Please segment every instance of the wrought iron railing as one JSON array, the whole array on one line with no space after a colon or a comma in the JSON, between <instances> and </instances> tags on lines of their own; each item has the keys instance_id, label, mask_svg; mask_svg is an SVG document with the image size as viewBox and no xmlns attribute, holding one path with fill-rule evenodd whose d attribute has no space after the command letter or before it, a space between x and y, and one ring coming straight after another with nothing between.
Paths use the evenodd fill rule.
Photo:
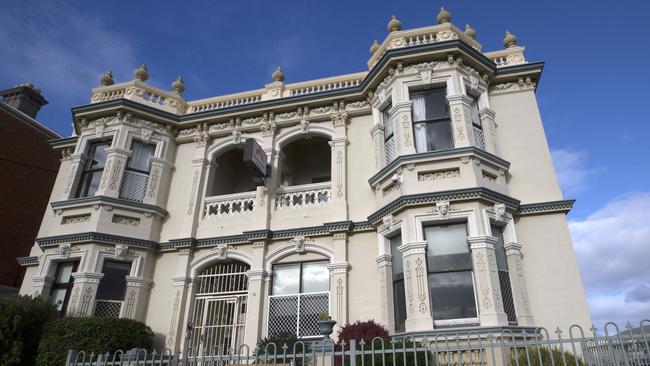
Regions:
<instances>
[{"instance_id":1,"label":"wrought iron railing","mask_svg":"<svg viewBox=\"0 0 650 366\"><path fill-rule=\"evenodd\" d=\"M245 215L252 213L255 208L255 198L256 192L245 192L243 193L238 193L218 196L206 197L204 201L204 210L203 214L204 218L211 219L222 217Z\"/></svg>"},{"instance_id":2,"label":"wrought iron railing","mask_svg":"<svg viewBox=\"0 0 650 366\"><path fill-rule=\"evenodd\" d=\"M318 183L294 186L284 187L279 188L276 194L276 199L275 206L276 210L281 209L304 207L321 206L328 204L331 199L331 182L325 182L323 183Z\"/></svg>"},{"instance_id":3,"label":"wrought iron railing","mask_svg":"<svg viewBox=\"0 0 650 366\"><path fill-rule=\"evenodd\" d=\"M320 315L329 313L329 292L320 292L316 293L312 293L289 295L275 295L269 296L269 301L268 306L269 312L267 334L271 336L283 333L292 333L302 338L319 336L318 320Z\"/></svg>"},{"instance_id":4,"label":"wrought iron railing","mask_svg":"<svg viewBox=\"0 0 650 366\"><path fill-rule=\"evenodd\" d=\"M94 316L101 317L119 318L121 314L122 304L123 306L123 301L115 300L95 300L95 307Z\"/></svg>"},{"instance_id":5,"label":"wrought iron railing","mask_svg":"<svg viewBox=\"0 0 650 366\"><path fill-rule=\"evenodd\" d=\"M133 201L142 202L144 199L147 187L149 176L148 174L132 171L124 171L124 176L122 180L120 188L119 197L125 199Z\"/></svg>"}]
</instances>

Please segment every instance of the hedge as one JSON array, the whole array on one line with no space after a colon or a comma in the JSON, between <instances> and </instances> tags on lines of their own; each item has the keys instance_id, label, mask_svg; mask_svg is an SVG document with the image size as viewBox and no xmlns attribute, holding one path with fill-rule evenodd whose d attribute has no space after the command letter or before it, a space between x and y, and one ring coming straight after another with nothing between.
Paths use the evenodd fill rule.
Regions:
<instances>
[{"instance_id":1,"label":"hedge","mask_svg":"<svg viewBox=\"0 0 650 366\"><path fill-rule=\"evenodd\" d=\"M0 365L34 365L38 346L41 334L46 323L52 319L55 315L56 307L49 302L39 297L23 296L11 296L0 299Z\"/></svg>"},{"instance_id":2,"label":"hedge","mask_svg":"<svg viewBox=\"0 0 650 366\"><path fill-rule=\"evenodd\" d=\"M95 354L108 352L112 353L118 350L126 351L133 348L152 349L154 335L151 329L144 324L133 320L120 318L89 317L85 318L66 318L52 322L45 328L38 350L37 366L59 366L64 364L69 349L74 349L78 351L84 351L88 354L93 351Z\"/></svg>"}]
</instances>

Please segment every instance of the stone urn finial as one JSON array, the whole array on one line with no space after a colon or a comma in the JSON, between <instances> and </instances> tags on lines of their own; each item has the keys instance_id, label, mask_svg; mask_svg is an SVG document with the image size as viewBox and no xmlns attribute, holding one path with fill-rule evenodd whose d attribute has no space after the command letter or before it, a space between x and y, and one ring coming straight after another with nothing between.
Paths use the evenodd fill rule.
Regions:
<instances>
[{"instance_id":1,"label":"stone urn finial","mask_svg":"<svg viewBox=\"0 0 650 366\"><path fill-rule=\"evenodd\" d=\"M102 74L100 78L100 82L102 86L106 86L113 85L114 83L112 72L111 70L108 70L106 73Z\"/></svg>"},{"instance_id":2,"label":"stone urn finial","mask_svg":"<svg viewBox=\"0 0 650 366\"><path fill-rule=\"evenodd\" d=\"M464 34L473 39L476 39L477 33L469 24L466 24L465 31L464 29Z\"/></svg>"},{"instance_id":3,"label":"stone urn finial","mask_svg":"<svg viewBox=\"0 0 650 366\"><path fill-rule=\"evenodd\" d=\"M142 64L141 66L137 68L134 72L134 75L136 79L142 82L145 82L149 77L148 70L146 64Z\"/></svg>"},{"instance_id":4,"label":"stone urn finial","mask_svg":"<svg viewBox=\"0 0 650 366\"><path fill-rule=\"evenodd\" d=\"M438 13L436 20L437 19L438 24L449 23L451 22L451 17L452 19L451 13L450 13L442 7L440 9L439 15Z\"/></svg>"},{"instance_id":5,"label":"stone urn finial","mask_svg":"<svg viewBox=\"0 0 650 366\"><path fill-rule=\"evenodd\" d=\"M400 31L401 29L401 23L397 18L395 15L392 15L391 19L388 23L387 28L389 33L393 32L394 31Z\"/></svg>"},{"instance_id":6,"label":"stone urn finial","mask_svg":"<svg viewBox=\"0 0 650 366\"><path fill-rule=\"evenodd\" d=\"M285 77L284 73L281 67L277 67L275 71L273 72L272 77L274 81L279 82L284 82L285 78Z\"/></svg>"},{"instance_id":7,"label":"stone urn finial","mask_svg":"<svg viewBox=\"0 0 650 366\"><path fill-rule=\"evenodd\" d=\"M369 50L372 56L377 50L378 50L380 46L377 40L374 40L374 41Z\"/></svg>"},{"instance_id":8,"label":"stone urn finial","mask_svg":"<svg viewBox=\"0 0 650 366\"><path fill-rule=\"evenodd\" d=\"M171 83L171 87L174 92L180 95L181 94L185 91L185 87L182 76L178 76L176 80Z\"/></svg>"},{"instance_id":9,"label":"stone urn finial","mask_svg":"<svg viewBox=\"0 0 650 366\"><path fill-rule=\"evenodd\" d=\"M517 41L517 37L509 31L506 31L506 34L503 40L504 47L507 48L514 46L516 46Z\"/></svg>"}]
</instances>

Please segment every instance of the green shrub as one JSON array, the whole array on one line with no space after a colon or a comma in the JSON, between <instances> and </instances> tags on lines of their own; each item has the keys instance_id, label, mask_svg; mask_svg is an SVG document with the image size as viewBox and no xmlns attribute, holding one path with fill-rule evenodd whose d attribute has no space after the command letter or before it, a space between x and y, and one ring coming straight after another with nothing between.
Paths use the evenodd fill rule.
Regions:
<instances>
[{"instance_id":1,"label":"green shrub","mask_svg":"<svg viewBox=\"0 0 650 366\"><path fill-rule=\"evenodd\" d=\"M563 352L556 348L549 350L548 348L540 347L528 347L527 352L523 349L517 349L517 352L512 351L510 357L510 365L516 365L519 361L519 365L538 366L544 366L553 364L558 365L565 365L563 358L567 366L586 366L585 362L579 357L577 357L577 364L573 354L567 351ZM529 359L531 363L527 363Z\"/></svg>"},{"instance_id":2,"label":"green shrub","mask_svg":"<svg viewBox=\"0 0 650 366\"><path fill-rule=\"evenodd\" d=\"M0 365L34 365L35 361L36 352L43 328L47 322L52 319L56 311L56 307L47 301L39 297L21 296L12 296L0 299Z\"/></svg>"},{"instance_id":3,"label":"green shrub","mask_svg":"<svg viewBox=\"0 0 650 366\"><path fill-rule=\"evenodd\" d=\"M64 364L69 349L74 349L78 351L85 351L87 355L92 352L96 354L108 352L112 353L118 350L126 351L133 348L142 348L152 350L154 334L151 329L143 323L128 319L96 317L86 318L67 318L51 322L45 329L38 349L37 366L59 366Z\"/></svg>"}]
</instances>

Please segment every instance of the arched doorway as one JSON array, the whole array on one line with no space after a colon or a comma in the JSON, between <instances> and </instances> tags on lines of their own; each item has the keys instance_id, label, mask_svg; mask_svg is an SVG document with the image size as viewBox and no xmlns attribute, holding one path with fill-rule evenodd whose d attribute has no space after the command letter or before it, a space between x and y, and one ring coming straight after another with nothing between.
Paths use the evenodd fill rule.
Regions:
<instances>
[{"instance_id":1,"label":"arched doorway","mask_svg":"<svg viewBox=\"0 0 650 366\"><path fill-rule=\"evenodd\" d=\"M225 354L232 350L237 350L239 346L243 344L247 304L248 279L245 273L251 268L247 264L237 261L228 261L214 264L202 270L194 280L196 284L191 319L191 327L189 343L189 351L193 354L204 352L208 354Z\"/></svg>"}]
</instances>

